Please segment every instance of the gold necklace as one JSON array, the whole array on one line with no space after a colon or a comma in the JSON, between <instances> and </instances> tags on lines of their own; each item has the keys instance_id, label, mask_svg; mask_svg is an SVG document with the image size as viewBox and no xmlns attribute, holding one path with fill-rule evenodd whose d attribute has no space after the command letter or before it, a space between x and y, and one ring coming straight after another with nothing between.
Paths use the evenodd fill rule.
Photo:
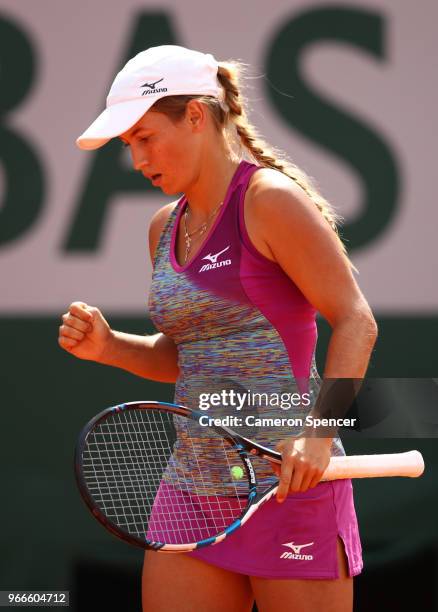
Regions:
<instances>
[{"instance_id":1,"label":"gold necklace","mask_svg":"<svg viewBox=\"0 0 438 612\"><path fill-rule=\"evenodd\" d=\"M191 247L191 239L197 232L201 236L206 232L207 226L209 222L214 216L220 208L224 202L221 202L212 212L202 224L197 228L191 232L188 231L187 226L189 206L187 205L183 216L185 244L186 248L185 252L184 263L186 263Z\"/></svg>"}]
</instances>

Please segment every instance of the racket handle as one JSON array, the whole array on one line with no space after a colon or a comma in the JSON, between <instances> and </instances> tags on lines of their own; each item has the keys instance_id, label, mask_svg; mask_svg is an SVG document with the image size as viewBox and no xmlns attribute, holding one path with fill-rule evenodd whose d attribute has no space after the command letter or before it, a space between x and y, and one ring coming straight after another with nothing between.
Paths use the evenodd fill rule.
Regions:
<instances>
[{"instance_id":1,"label":"racket handle","mask_svg":"<svg viewBox=\"0 0 438 612\"><path fill-rule=\"evenodd\" d=\"M328 466L322 477L322 481L351 478L384 477L398 476L409 477L418 477L424 472L424 463L422 455L419 451L414 450L402 453L348 456L332 457Z\"/></svg>"}]
</instances>

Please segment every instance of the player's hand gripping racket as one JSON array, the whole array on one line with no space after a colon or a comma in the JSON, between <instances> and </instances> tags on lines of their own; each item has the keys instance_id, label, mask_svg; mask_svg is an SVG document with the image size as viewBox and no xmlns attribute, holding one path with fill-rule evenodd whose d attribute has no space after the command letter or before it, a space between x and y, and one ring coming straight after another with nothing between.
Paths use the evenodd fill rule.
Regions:
<instances>
[{"instance_id":1,"label":"player's hand gripping racket","mask_svg":"<svg viewBox=\"0 0 438 612\"><path fill-rule=\"evenodd\" d=\"M281 454L261 446L226 427L200 427L199 418L206 415L178 405L152 402L133 402L106 409L91 420L81 432L75 455L76 478L82 497L93 514L110 532L129 543L145 548L169 552L182 552L221 541L248 520L259 507L276 493L278 481L261 491L250 455L257 455L275 462L281 462ZM424 469L423 458L417 450L398 454L333 457L322 479L329 480L357 477L405 476L415 477L421 475ZM178 424L179 438L184 438L184 457L181 453L175 432L174 417ZM192 448L188 457L187 444Z\"/></svg>"}]
</instances>

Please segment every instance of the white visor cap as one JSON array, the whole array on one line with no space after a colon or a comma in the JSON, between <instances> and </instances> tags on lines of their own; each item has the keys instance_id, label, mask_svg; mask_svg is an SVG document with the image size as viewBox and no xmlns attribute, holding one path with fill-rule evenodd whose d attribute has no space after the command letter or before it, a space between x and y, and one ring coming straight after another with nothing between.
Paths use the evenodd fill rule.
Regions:
<instances>
[{"instance_id":1,"label":"white visor cap","mask_svg":"<svg viewBox=\"0 0 438 612\"><path fill-rule=\"evenodd\" d=\"M213 56L179 46L165 45L150 48L139 53L129 61L117 75L112 85L106 101L106 108L76 141L78 148L86 150L96 149L133 127L158 99L168 96L179 95L210 95L216 97L220 96L221 88L217 79L218 64Z\"/></svg>"}]
</instances>

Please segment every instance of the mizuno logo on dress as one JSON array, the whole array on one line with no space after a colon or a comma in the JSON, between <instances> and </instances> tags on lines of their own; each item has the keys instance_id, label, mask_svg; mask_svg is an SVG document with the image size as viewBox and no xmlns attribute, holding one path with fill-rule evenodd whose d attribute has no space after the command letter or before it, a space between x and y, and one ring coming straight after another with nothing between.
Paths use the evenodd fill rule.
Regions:
<instances>
[{"instance_id":1,"label":"mizuno logo on dress","mask_svg":"<svg viewBox=\"0 0 438 612\"><path fill-rule=\"evenodd\" d=\"M227 251L230 247L230 244L219 252L213 254L210 253L202 258L209 261L210 263L205 264L199 269L199 273L220 267L231 265L231 259L227 259L218 261L218 257Z\"/></svg>"},{"instance_id":2,"label":"mizuno logo on dress","mask_svg":"<svg viewBox=\"0 0 438 612\"><path fill-rule=\"evenodd\" d=\"M294 552L285 552L280 555L280 559L287 559L304 560L308 561L313 559L313 555L305 554L301 554L301 550L306 547L313 546L314 542L298 545L293 542L282 544L290 549Z\"/></svg>"},{"instance_id":3,"label":"mizuno logo on dress","mask_svg":"<svg viewBox=\"0 0 438 612\"><path fill-rule=\"evenodd\" d=\"M158 83L159 83L164 80L164 77L152 83L147 83L147 82L140 87L145 87L149 88L142 92L142 96L147 95L164 92L168 92L166 87L156 89L157 82Z\"/></svg>"}]
</instances>

